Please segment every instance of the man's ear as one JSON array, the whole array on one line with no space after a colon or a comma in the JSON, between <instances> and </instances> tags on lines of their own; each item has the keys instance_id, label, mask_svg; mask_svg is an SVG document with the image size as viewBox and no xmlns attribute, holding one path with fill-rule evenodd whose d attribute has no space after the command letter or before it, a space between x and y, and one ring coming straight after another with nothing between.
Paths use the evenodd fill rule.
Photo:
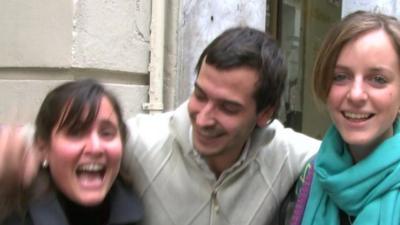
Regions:
<instances>
[{"instance_id":1,"label":"man's ear","mask_svg":"<svg viewBox=\"0 0 400 225\"><path fill-rule=\"evenodd\" d=\"M274 113L275 109L273 107L269 107L262 110L262 111L258 113L256 121L258 127L265 127L270 119L271 119Z\"/></svg>"}]
</instances>

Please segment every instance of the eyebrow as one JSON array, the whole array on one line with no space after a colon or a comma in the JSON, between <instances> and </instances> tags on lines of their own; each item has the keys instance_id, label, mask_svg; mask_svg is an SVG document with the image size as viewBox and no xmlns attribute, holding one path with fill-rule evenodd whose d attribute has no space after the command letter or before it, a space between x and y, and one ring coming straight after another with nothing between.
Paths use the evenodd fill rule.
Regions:
<instances>
[{"instance_id":1,"label":"eyebrow","mask_svg":"<svg viewBox=\"0 0 400 225\"><path fill-rule=\"evenodd\" d=\"M204 90L199 86L197 82L195 82L194 85L195 87L195 91L197 89L204 93Z\"/></svg>"},{"instance_id":2,"label":"eyebrow","mask_svg":"<svg viewBox=\"0 0 400 225\"><path fill-rule=\"evenodd\" d=\"M389 71L391 71L383 67L374 67L370 69L369 70L369 71L374 72Z\"/></svg>"},{"instance_id":3,"label":"eyebrow","mask_svg":"<svg viewBox=\"0 0 400 225\"><path fill-rule=\"evenodd\" d=\"M348 66L343 65L339 64L336 64L334 68L335 69L350 70Z\"/></svg>"},{"instance_id":4,"label":"eyebrow","mask_svg":"<svg viewBox=\"0 0 400 225\"><path fill-rule=\"evenodd\" d=\"M368 72L379 72L386 71L390 72L391 70L387 68L379 66L374 66L376 67L372 67L368 68ZM347 66L342 65L338 64L334 67L334 70L338 69L342 70L351 71L349 72L353 71Z\"/></svg>"},{"instance_id":5,"label":"eyebrow","mask_svg":"<svg viewBox=\"0 0 400 225\"><path fill-rule=\"evenodd\" d=\"M217 99L218 102L222 102L224 104L229 104L234 105L234 106L243 108L243 106L240 102L232 100L226 99ZM200 86L196 81L194 85L195 86L195 90L196 89L202 93L207 95L206 93Z\"/></svg>"}]
</instances>

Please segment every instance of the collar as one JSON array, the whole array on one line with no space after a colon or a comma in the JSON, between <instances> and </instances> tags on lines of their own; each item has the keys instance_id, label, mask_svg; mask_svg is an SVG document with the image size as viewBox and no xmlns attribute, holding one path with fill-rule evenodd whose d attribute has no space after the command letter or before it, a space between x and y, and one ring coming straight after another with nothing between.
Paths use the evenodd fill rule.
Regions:
<instances>
[{"instance_id":1,"label":"collar","mask_svg":"<svg viewBox=\"0 0 400 225\"><path fill-rule=\"evenodd\" d=\"M138 197L132 192L132 188L124 185L119 181L117 181L111 191L111 205L110 220L110 224L117 224L132 223L137 222L142 219L144 214L143 207Z\"/></svg>"},{"instance_id":2,"label":"collar","mask_svg":"<svg viewBox=\"0 0 400 225\"><path fill-rule=\"evenodd\" d=\"M134 223L139 221L143 216L143 208L137 196L133 194L131 190L127 187L123 186L121 182L117 180L110 191L111 210L108 224L115 224ZM55 191L51 191L41 197L33 201L29 205L29 210L34 224L68 225L68 221L58 199Z\"/></svg>"}]
</instances>

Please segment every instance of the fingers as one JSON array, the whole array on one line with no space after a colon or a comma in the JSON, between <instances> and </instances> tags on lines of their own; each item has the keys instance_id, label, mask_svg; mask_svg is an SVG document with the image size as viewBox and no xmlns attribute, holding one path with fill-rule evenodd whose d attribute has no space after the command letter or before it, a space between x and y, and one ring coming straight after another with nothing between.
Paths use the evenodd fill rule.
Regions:
<instances>
[{"instance_id":1,"label":"fingers","mask_svg":"<svg viewBox=\"0 0 400 225\"><path fill-rule=\"evenodd\" d=\"M23 186L27 186L32 180L34 175L36 174L37 168L35 169L37 157L34 155L34 151L28 151L27 145L31 145L28 141L28 134L26 129L19 126L6 126L2 125L0 131L0 181L2 185L1 189L10 189L17 188Z\"/></svg>"},{"instance_id":2,"label":"fingers","mask_svg":"<svg viewBox=\"0 0 400 225\"><path fill-rule=\"evenodd\" d=\"M40 167L40 165L43 160L43 156L39 150L34 147L36 146L31 146L33 147L27 148L27 153L24 158L24 165L22 177L22 183L23 187L28 187L36 176Z\"/></svg>"},{"instance_id":3,"label":"fingers","mask_svg":"<svg viewBox=\"0 0 400 225\"><path fill-rule=\"evenodd\" d=\"M14 179L19 176L18 171L14 171L14 176L10 174L13 169L12 167L14 159L20 157L20 150L18 149L11 151L11 148L15 148L11 144L16 142L13 139L17 134L16 128L8 126L2 126L0 136L0 180L3 185L1 190L12 190L18 182Z\"/></svg>"},{"instance_id":4,"label":"fingers","mask_svg":"<svg viewBox=\"0 0 400 225\"><path fill-rule=\"evenodd\" d=\"M2 183L8 186L11 185L15 185L18 181L18 177L22 176L21 175L19 170L17 164L21 165L23 162L24 148L21 142L21 129L17 127L11 126L2 126L0 137L0 179Z\"/></svg>"}]
</instances>

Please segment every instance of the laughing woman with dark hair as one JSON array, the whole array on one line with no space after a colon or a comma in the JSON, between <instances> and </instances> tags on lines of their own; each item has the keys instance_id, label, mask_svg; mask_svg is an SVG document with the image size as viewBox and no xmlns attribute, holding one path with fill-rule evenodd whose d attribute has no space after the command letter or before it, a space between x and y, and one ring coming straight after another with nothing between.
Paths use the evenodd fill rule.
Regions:
<instances>
[{"instance_id":1,"label":"laughing woman with dark hair","mask_svg":"<svg viewBox=\"0 0 400 225\"><path fill-rule=\"evenodd\" d=\"M132 193L132 189L122 178L120 171L120 165L127 134L127 130L123 121L121 110L116 98L99 83L93 80L80 80L66 83L59 86L49 93L42 104L36 119L35 126L34 143L44 157L40 174L32 186L35 196L30 195L29 199L24 199L19 210L9 216L3 224L8 225L20 224L33 225L51 224L56 225L78 225L82 224L99 225L107 225L118 224L131 225L135 224L142 218L143 210L138 198Z\"/></svg>"}]
</instances>

